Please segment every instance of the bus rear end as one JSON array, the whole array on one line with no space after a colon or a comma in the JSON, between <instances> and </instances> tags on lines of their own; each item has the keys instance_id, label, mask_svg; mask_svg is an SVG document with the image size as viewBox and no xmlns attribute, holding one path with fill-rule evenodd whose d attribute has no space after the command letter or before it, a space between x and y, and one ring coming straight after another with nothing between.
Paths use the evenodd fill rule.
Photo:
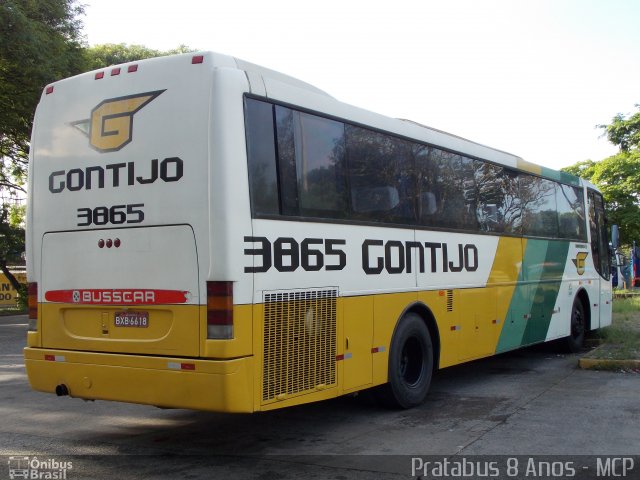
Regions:
<instances>
[{"instance_id":1,"label":"bus rear end","mask_svg":"<svg viewBox=\"0 0 640 480\"><path fill-rule=\"evenodd\" d=\"M157 405L225 411L252 411L251 349L236 346L225 355L225 342L251 344L250 333L233 330L233 283L227 271L213 269L211 221L215 208L215 174L211 166L216 149L211 147L216 62L233 67L231 58L209 54L192 54L143 61L95 71L49 85L43 93L34 122L29 177L29 201L27 246L30 312L28 342L24 357L31 386L36 390L87 399L105 399Z\"/></svg>"}]
</instances>

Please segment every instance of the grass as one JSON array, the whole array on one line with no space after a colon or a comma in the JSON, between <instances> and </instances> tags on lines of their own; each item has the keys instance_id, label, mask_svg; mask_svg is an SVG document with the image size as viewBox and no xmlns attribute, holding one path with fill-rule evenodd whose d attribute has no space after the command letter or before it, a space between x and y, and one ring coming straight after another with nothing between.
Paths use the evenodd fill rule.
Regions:
<instances>
[{"instance_id":1,"label":"grass","mask_svg":"<svg viewBox=\"0 0 640 480\"><path fill-rule=\"evenodd\" d=\"M598 335L601 340L601 346L586 356L588 358L606 360L640 360L640 296L615 299L613 305L613 314L612 325L604 328L598 331Z\"/></svg>"},{"instance_id":2,"label":"grass","mask_svg":"<svg viewBox=\"0 0 640 480\"><path fill-rule=\"evenodd\" d=\"M28 310L24 309L20 309L16 307L11 307L7 308L0 308L0 317L4 316L17 315L26 314Z\"/></svg>"}]
</instances>

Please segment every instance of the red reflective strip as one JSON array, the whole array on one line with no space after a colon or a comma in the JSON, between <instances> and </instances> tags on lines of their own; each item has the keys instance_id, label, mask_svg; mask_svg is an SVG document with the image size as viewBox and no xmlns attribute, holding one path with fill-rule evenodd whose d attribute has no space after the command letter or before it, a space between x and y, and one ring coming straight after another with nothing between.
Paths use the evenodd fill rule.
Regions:
<instances>
[{"instance_id":1,"label":"red reflective strip","mask_svg":"<svg viewBox=\"0 0 640 480\"><path fill-rule=\"evenodd\" d=\"M120 68L115 68L111 70L111 76L115 76L120 74L121 70Z\"/></svg>"},{"instance_id":2,"label":"red reflective strip","mask_svg":"<svg viewBox=\"0 0 640 480\"><path fill-rule=\"evenodd\" d=\"M98 79L102 79L104 76L104 72L98 72L96 73L94 78L97 80Z\"/></svg>"},{"instance_id":3,"label":"red reflective strip","mask_svg":"<svg viewBox=\"0 0 640 480\"><path fill-rule=\"evenodd\" d=\"M344 354L341 354L336 356L336 361L340 361L344 360Z\"/></svg>"},{"instance_id":4,"label":"red reflective strip","mask_svg":"<svg viewBox=\"0 0 640 480\"><path fill-rule=\"evenodd\" d=\"M54 89L54 87L52 86L48 86L45 91L47 95L53 93Z\"/></svg>"},{"instance_id":5,"label":"red reflective strip","mask_svg":"<svg viewBox=\"0 0 640 480\"><path fill-rule=\"evenodd\" d=\"M128 304L175 304L186 303L188 291L166 290L138 289L83 289L81 290L54 290L45 292L45 300L50 302L84 304L111 304L115 305Z\"/></svg>"},{"instance_id":6,"label":"red reflective strip","mask_svg":"<svg viewBox=\"0 0 640 480\"><path fill-rule=\"evenodd\" d=\"M137 71L138 70L138 66L139 65L136 64L128 66L128 70L127 68L128 73L132 73Z\"/></svg>"},{"instance_id":7,"label":"red reflective strip","mask_svg":"<svg viewBox=\"0 0 640 480\"><path fill-rule=\"evenodd\" d=\"M195 370L195 364L183 363L181 363L181 369L184 370Z\"/></svg>"},{"instance_id":8,"label":"red reflective strip","mask_svg":"<svg viewBox=\"0 0 640 480\"><path fill-rule=\"evenodd\" d=\"M53 355L45 354L44 359L47 361L55 361L55 356Z\"/></svg>"},{"instance_id":9,"label":"red reflective strip","mask_svg":"<svg viewBox=\"0 0 640 480\"><path fill-rule=\"evenodd\" d=\"M201 55L197 55L192 57L192 64L199 64L203 63L204 57Z\"/></svg>"}]
</instances>

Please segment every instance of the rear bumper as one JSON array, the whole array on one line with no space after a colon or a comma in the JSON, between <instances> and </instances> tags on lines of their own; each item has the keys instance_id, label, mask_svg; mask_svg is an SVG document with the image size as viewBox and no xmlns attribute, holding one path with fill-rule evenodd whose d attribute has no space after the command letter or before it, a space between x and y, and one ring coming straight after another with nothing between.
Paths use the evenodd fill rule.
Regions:
<instances>
[{"instance_id":1,"label":"rear bumper","mask_svg":"<svg viewBox=\"0 0 640 480\"><path fill-rule=\"evenodd\" d=\"M253 356L227 360L202 360L178 358L84 352L26 347L24 351L26 369L32 389L54 394L57 385L66 385L70 395L77 398L107 400L152 405L171 408L183 408L224 412L254 412L253 395Z\"/></svg>"}]
</instances>

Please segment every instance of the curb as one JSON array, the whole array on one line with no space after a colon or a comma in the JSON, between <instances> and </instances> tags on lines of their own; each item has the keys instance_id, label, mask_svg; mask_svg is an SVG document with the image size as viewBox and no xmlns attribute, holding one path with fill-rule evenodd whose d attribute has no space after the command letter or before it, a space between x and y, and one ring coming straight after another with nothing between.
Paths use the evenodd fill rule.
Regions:
<instances>
[{"instance_id":1,"label":"curb","mask_svg":"<svg viewBox=\"0 0 640 480\"><path fill-rule=\"evenodd\" d=\"M586 357L579 358L578 366L582 369L604 370L621 369L633 369L635 370L640 369L640 360L634 359L602 359ZM598 350L599 347L591 351L589 355Z\"/></svg>"}]
</instances>

